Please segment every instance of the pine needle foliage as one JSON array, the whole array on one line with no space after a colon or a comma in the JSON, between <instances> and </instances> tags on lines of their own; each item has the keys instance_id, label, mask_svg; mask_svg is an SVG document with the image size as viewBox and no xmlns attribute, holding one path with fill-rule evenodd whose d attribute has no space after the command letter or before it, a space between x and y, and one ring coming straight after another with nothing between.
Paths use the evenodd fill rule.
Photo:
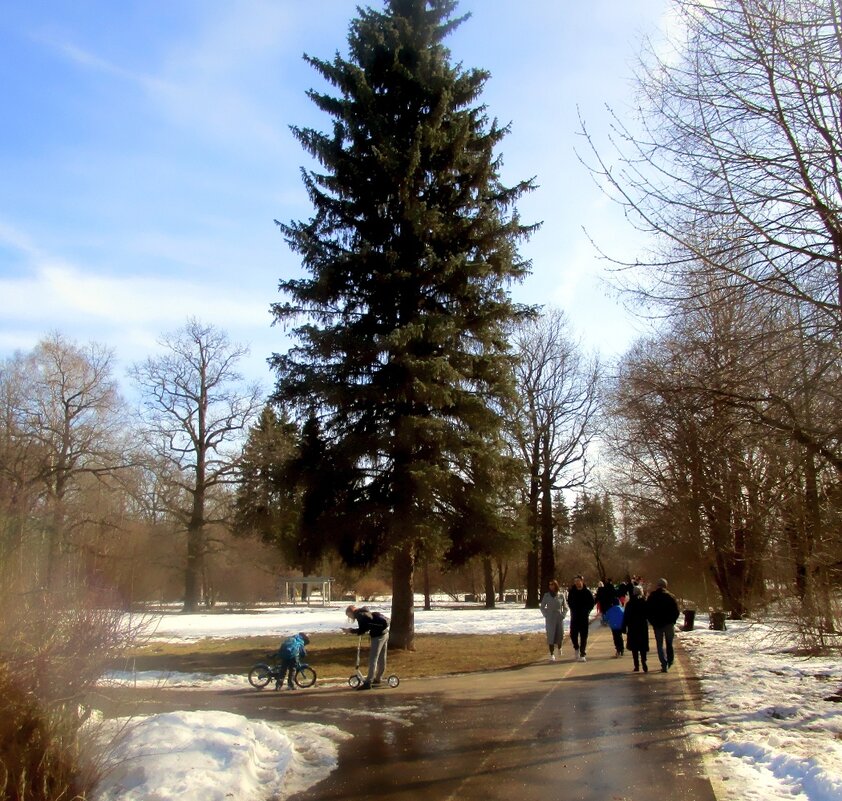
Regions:
<instances>
[{"instance_id":1,"label":"pine needle foliage","mask_svg":"<svg viewBox=\"0 0 842 801\"><path fill-rule=\"evenodd\" d=\"M454 0L387 0L383 10L361 9L350 27L347 58L304 57L333 90L308 92L310 99L333 121L329 131L293 127L294 136L322 168L301 170L314 213L309 220L279 224L292 250L299 255L307 277L282 280L279 289L287 299L272 306L276 321L294 324L295 347L271 360L278 377L276 399L318 419L323 446L324 525L316 527L352 565L371 562L398 548L447 549L468 512L491 527L493 506L510 467L501 456L499 430L511 389L511 364L506 332L512 322L532 311L513 302L507 288L527 275L530 264L520 258L517 247L536 227L521 223L514 204L533 187L531 179L506 187L500 179L501 159L494 151L507 133L478 101L488 73L452 63L443 39L467 17L456 17Z\"/></svg>"}]
</instances>

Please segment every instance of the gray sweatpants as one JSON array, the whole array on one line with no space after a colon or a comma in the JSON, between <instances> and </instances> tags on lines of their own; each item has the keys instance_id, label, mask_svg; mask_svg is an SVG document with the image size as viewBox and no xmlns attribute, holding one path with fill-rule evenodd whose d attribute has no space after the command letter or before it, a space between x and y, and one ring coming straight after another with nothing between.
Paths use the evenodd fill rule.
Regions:
<instances>
[{"instance_id":1,"label":"gray sweatpants","mask_svg":"<svg viewBox=\"0 0 842 801\"><path fill-rule=\"evenodd\" d=\"M371 637L368 672L366 679L369 683L380 680L385 669L386 646L388 638L386 634L379 637Z\"/></svg>"}]
</instances>

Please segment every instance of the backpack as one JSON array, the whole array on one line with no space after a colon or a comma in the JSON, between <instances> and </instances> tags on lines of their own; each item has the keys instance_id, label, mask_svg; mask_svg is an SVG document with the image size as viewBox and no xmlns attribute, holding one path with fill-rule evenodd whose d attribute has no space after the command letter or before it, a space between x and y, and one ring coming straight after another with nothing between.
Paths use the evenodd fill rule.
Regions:
<instances>
[{"instance_id":1,"label":"backpack","mask_svg":"<svg viewBox=\"0 0 842 801\"><path fill-rule=\"evenodd\" d=\"M278 654L283 659L294 659L298 657L300 653L302 645L301 640L295 635L284 640L280 647Z\"/></svg>"},{"instance_id":2,"label":"backpack","mask_svg":"<svg viewBox=\"0 0 842 801\"><path fill-rule=\"evenodd\" d=\"M381 612L372 612L371 617L372 619L369 631L370 636L377 637L382 636L388 627L390 621Z\"/></svg>"},{"instance_id":3,"label":"backpack","mask_svg":"<svg viewBox=\"0 0 842 801\"><path fill-rule=\"evenodd\" d=\"M621 606L615 604L606 611L605 615L609 623L611 630L618 631L622 630L624 616L624 612Z\"/></svg>"}]
</instances>

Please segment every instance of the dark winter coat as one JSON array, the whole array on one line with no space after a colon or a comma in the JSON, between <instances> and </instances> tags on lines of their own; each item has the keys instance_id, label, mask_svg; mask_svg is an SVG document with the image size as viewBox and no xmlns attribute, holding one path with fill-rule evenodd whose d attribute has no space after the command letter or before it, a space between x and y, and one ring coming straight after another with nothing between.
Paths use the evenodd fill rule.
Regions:
<instances>
[{"instance_id":1,"label":"dark winter coat","mask_svg":"<svg viewBox=\"0 0 842 801\"><path fill-rule=\"evenodd\" d=\"M383 635L388 627L389 623L388 619L379 612L372 612L365 607L357 609L354 613L354 619L357 624L357 628L350 631L350 633L361 635L367 633L372 637L379 637Z\"/></svg>"},{"instance_id":2,"label":"dark winter coat","mask_svg":"<svg viewBox=\"0 0 842 801\"><path fill-rule=\"evenodd\" d=\"M626 646L629 651L649 652L649 628L646 601L643 597L632 596L627 602L624 608L623 631L627 636Z\"/></svg>"},{"instance_id":3,"label":"dark winter coat","mask_svg":"<svg viewBox=\"0 0 842 801\"><path fill-rule=\"evenodd\" d=\"M588 617L595 604L595 600L591 591L585 585L580 590L573 584L569 589L567 595L567 604L570 611L571 619L587 620Z\"/></svg>"},{"instance_id":4,"label":"dark winter coat","mask_svg":"<svg viewBox=\"0 0 842 801\"><path fill-rule=\"evenodd\" d=\"M604 614L613 604L614 598L618 597L616 590L613 584L608 583L601 587L597 588L596 593L596 601L599 605L600 611Z\"/></svg>"},{"instance_id":5,"label":"dark winter coat","mask_svg":"<svg viewBox=\"0 0 842 801\"><path fill-rule=\"evenodd\" d=\"M652 626L656 628L660 628L675 624L679 616L679 609L677 599L663 587L659 587L650 593L646 601L647 617Z\"/></svg>"}]
</instances>

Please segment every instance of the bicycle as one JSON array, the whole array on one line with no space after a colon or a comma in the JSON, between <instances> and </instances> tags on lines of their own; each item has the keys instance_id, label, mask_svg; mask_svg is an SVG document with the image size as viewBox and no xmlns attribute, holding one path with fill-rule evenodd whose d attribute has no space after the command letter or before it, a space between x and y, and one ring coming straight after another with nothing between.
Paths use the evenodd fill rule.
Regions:
<instances>
[{"instance_id":1,"label":"bicycle","mask_svg":"<svg viewBox=\"0 0 842 801\"><path fill-rule=\"evenodd\" d=\"M350 676L348 680L349 687L358 688L363 682L365 678L360 670L360 659L362 636L359 636L356 654L356 660L355 673ZM393 688L398 686L400 682L399 677L395 674L389 674L385 681L388 686ZM388 639L384 647L384 674L385 672L387 651L388 649Z\"/></svg>"},{"instance_id":2,"label":"bicycle","mask_svg":"<svg viewBox=\"0 0 842 801\"><path fill-rule=\"evenodd\" d=\"M286 672L279 664L259 663L251 668L248 675L248 681L255 689L262 689L274 680L278 686L285 680ZM296 666L293 678L296 685L300 688L309 688L315 684L317 677L316 670L306 663L301 663Z\"/></svg>"}]
</instances>

